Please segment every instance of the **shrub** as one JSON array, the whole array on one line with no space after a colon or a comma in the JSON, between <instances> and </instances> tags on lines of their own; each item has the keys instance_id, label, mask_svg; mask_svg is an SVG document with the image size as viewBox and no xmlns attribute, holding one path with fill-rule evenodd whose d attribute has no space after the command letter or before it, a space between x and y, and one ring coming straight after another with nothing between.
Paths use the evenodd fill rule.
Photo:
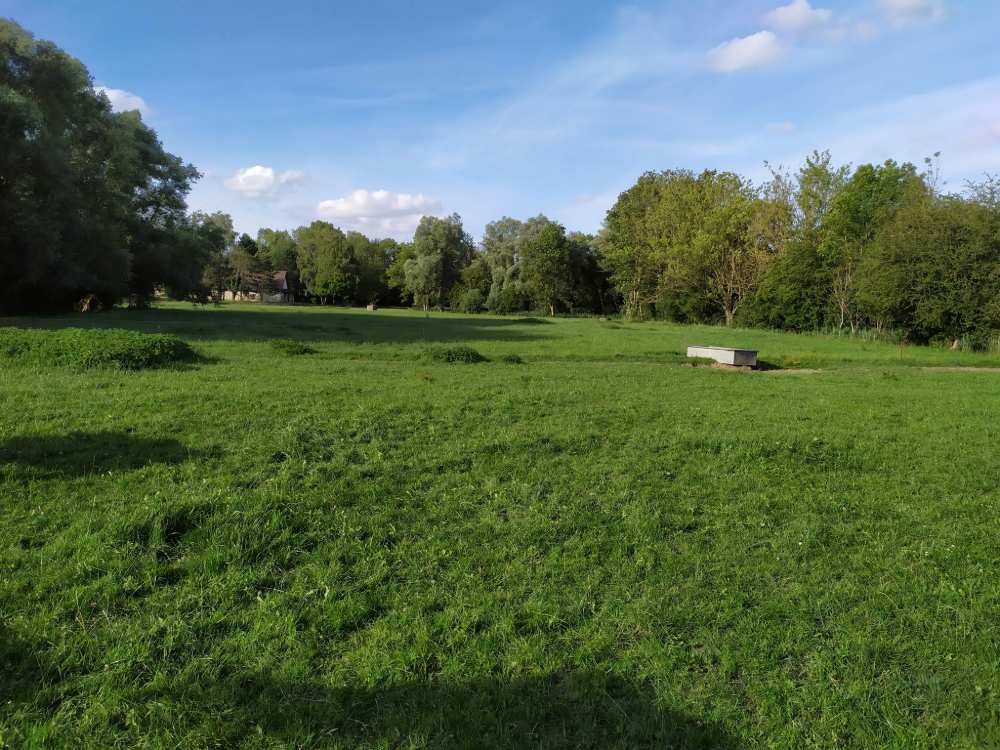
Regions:
<instances>
[{"instance_id":1,"label":"shrub","mask_svg":"<svg viewBox=\"0 0 1000 750\"><path fill-rule=\"evenodd\" d=\"M273 340L270 342L273 350L288 356L294 356L314 354L318 353L316 349L297 341L287 340Z\"/></svg>"},{"instance_id":2,"label":"shrub","mask_svg":"<svg viewBox=\"0 0 1000 750\"><path fill-rule=\"evenodd\" d=\"M478 289L467 289L460 295L458 307L460 311L464 313L479 313L484 311L486 307L484 294Z\"/></svg>"},{"instance_id":3,"label":"shrub","mask_svg":"<svg viewBox=\"0 0 1000 750\"><path fill-rule=\"evenodd\" d=\"M80 370L101 367L106 367L124 370L137 370L185 362L194 359L195 353L188 344L173 335L153 334L117 329L91 329L69 328L55 330L37 329L0 328L0 358L25 364L68 367Z\"/></svg>"},{"instance_id":4,"label":"shrub","mask_svg":"<svg viewBox=\"0 0 1000 750\"><path fill-rule=\"evenodd\" d=\"M501 288L494 286L490 293L486 303L489 310L496 314L509 314L530 309L531 303L530 296L525 288L519 284L514 283Z\"/></svg>"},{"instance_id":5,"label":"shrub","mask_svg":"<svg viewBox=\"0 0 1000 750\"><path fill-rule=\"evenodd\" d=\"M515 354L506 354L500 357L501 361L508 364L514 364L519 365L524 363L524 361L519 355Z\"/></svg>"},{"instance_id":6,"label":"shrub","mask_svg":"<svg viewBox=\"0 0 1000 750\"><path fill-rule=\"evenodd\" d=\"M467 346L443 346L439 347L433 347L428 350L427 355L433 361L448 363L462 363L469 364L483 362L489 360L476 350Z\"/></svg>"}]
</instances>

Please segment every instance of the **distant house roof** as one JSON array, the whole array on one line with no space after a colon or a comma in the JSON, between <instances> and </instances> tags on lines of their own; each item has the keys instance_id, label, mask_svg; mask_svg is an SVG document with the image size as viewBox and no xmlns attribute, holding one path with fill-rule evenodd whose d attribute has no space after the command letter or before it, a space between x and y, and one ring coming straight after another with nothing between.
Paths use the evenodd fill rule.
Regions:
<instances>
[{"instance_id":1,"label":"distant house roof","mask_svg":"<svg viewBox=\"0 0 1000 750\"><path fill-rule=\"evenodd\" d=\"M281 271L278 271L273 274L273 278L275 285L279 291L285 292L288 291L287 273L286 269Z\"/></svg>"}]
</instances>

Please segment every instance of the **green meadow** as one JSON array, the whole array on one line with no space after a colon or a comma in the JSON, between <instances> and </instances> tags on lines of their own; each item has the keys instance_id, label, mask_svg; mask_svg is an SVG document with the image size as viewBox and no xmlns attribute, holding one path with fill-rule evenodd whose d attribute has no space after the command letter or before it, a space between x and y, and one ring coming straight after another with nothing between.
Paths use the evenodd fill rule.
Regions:
<instances>
[{"instance_id":1,"label":"green meadow","mask_svg":"<svg viewBox=\"0 0 1000 750\"><path fill-rule=\"evenodd\" d=\"M0 320L19 329L111 328L178 336L196 355L176 365L125 369L6 355L0 366L0 747L157 748L983 748L1000 746L1000 421L1000 356L900 346L851 338L580 318L497 317L387 310L176 304L145 311ZM685 361L685 347L697 343L758 348L763 372L726 371Z\"/></svg>"}]
</instances>

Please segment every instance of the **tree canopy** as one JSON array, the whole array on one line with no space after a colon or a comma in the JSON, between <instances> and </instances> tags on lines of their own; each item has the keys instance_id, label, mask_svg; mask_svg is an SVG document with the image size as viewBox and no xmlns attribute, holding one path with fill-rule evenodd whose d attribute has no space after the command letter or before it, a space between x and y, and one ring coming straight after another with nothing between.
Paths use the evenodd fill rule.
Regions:
<instances>
[{"instance_id":1,"label":"tree canopy","mask_svg":"<svg viewBox=\"0 0 1000 750\"><path fill-rule=\"evenodd\" d=\"M51 43L37 40L13 21L0 19L0 208L0 276L3 289L0 305L6 311L67 309L84 295L93 294L109 305L127 296L139 301L149 297L157 285L187 290L198 275L192 271L207 253L186 214L186 196L198 174L194 167L164 150L155 133L143 123L138 112L113 112L106 96L95 90L86 67Z\"/></svg>"}]
</instances>

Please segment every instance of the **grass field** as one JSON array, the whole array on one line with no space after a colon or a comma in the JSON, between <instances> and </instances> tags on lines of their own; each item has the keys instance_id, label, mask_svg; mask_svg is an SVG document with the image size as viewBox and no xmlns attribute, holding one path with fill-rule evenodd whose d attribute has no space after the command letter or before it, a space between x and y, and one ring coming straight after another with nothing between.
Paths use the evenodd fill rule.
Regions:
<instances>
[{"instance_id":1,"label":"grass field","mask_svg":"<svg viewBox=\"0 0 1000 750\"><path fill-rule=\"evenodd\" d=\"M0 325L123 328L178 334L201 358L182 367L129 372L0 363L0 747L28 747L453 747L980 748L1000 746L1000 371L1000 357L811 336L579 319L509 318L303 308L171 306L150 311L0 321ZM688 343L752 345L774 371L739 374L682 364ZM476 364L439 362L425 354L433 346L471 346L490 360Z\"/></svg>"}]
</instances>

